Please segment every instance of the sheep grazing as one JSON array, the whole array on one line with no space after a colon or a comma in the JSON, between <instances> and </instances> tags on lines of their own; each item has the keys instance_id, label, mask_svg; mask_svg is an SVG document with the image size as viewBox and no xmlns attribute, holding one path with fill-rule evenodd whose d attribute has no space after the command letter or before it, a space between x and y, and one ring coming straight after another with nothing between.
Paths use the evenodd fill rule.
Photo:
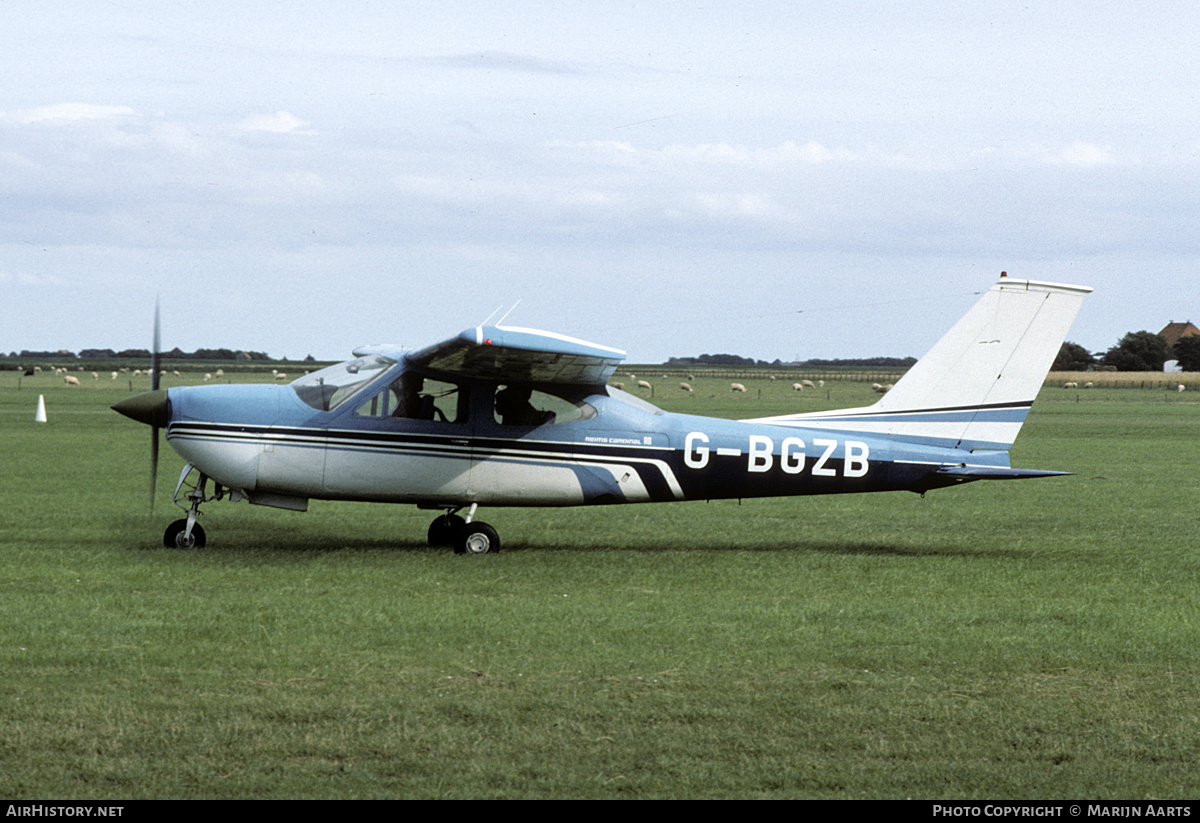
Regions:
<instances>
[{"instance_id":1,"label":"sheep grazing","mask_svg":"<svg viewBox=\"0 0 1200 823\"><path fill-rule=\"evenodd\" d=\"M804 391L804 386L800 383L793 383L792 386L793 391Z\"/></svg>"},{"instance_id":2,"label":"sheep grazing","mask_svg":"<svg viewBox=\"0 0 1200 823\"><path fill-rule=\"evenodd\" d=\"M111 379L115 381L118 377L118 372L114 371L112 372L111 373Z\"/></svg>"},{"instance_id":3,"label":"sheep grazing","mask_svg":"<svg viewBox=\"0 0 1200 823\"><path fill-rule=\"evenodd\" d=\"M283 381L287 380L287 374L280 372L275 372L274 377L275 381Z\"/></svg>"},{"instance_id":4,"label":"sheep grazing","mask_svg":"<svg viewBox=\"0 0 1200 823\"><path fill-rule=\"evenodd\" d=\"M638 380L636 384L638 388L648 389L646 390L652 389L652 385L648 381L644 380Z\"/></svg>"},{"instance_id":5,"label":"sheep grazing","mask_svg":"<svg viewBox=\"0 0 1200 823\"><path fill-rule=\"evenodd\" d=\"M223 369L219 369L215 372L215 376L219 378L224 376L224 373Z\"/></svg>"},{"instance_id":6,"label":"sheep grazing","mask_svg":"<svg viewBox=\"0 0 1200 823\"><path fill-rule=\"evenodd\" d=\"M815 389L816 387L814 383L810 379L805 379L801 381L803 387L807 388L811 388Z\"/></svg>"},{"instance_id":7,"label":"sheep grazing","mask_svg":"<svg viewBox=\"0 0 1200 823\"><path fill-rule=\"evenodd\" d=\"M738 392L745 393L747 390L743 384L739 383L731 383L731 392Z\"/></svg>"},{"instance_id":8,"label":"sheep grazing","mask_svg":"<svg viewBox=\"0 0 1200 823\"><path fill-rule=\"evenodd\" d=\"M1094 387L1094 383L1091 381L1089 381L1084 384L1083 388L1086 389L1090 389Z\"/></svg>"},{"instance_id":9,"label":"sheep grazing","mask_svg":"<svg viewBox=\"0 0 1200 823\"><path fill-rule=\"evenodd\" d=\"M613 388L620 390L624 390L626 385L622 382L615 382L611 384Z\"/></svg>"},{"instance_id":10,"label":"sheep grazing","mask_svg":"<svg viewBox=\"0 0 1200 823\"><path fill-rule=\"evenodd\" d=\"M872 390L879 394L886 394L895 385L890 383L881 385L877 383L872 383Z\"/></svg>"},{"instance_id":11,"label":"sheep grazing","mask_svg":"<svg viewBox=\"0 0 1200 823\"><path fill-rule=\"evenodd\" d=\"M823 380L819 380L818 383L818 387L819 387L823 388L825 385L825 381Z\"/></svg>"},{"instance_id":12,"label":"sheep grazing","mask_svg":"<svg viewBox=\"0 0 1200 823\"><path fill-rule=\"evenodd\" d=\"M1177 385L1177 392L1181 393L1185 391L1186 388L1184 384L1181 383Z\"/></svg>"},{"instance_id":13,"label":"sheep grazing","mask_svg":"<svg viewBox=\"0 0 1200 823\"><path fill-rule=\"evenodd\" d=\"M1064 383L1063 388L1066 389L1076 389L1079 387L1077 382L1073 381L1069 381Z\"/></svg>"},{"instance_id":14,"label":"sheep grazing","mask_svg":"<svg viewBox=\"0 0 1200 823\"><path fill-rule=\"evenodd\" d=\"M205 382L210 381L213 379L213 375L210 373L205 373L203 379Z\"/></svg>"},{"instance_id":15,"label":"sheep grazing","mask_svg":"<svg viewBox=\"0 0 1200 823\"><path fill-rule=\"evenodd\" d=\"M69 386L81 386L80 382L78 378L72 375L64 375L63 378L65 384Z\"/></svg>"},{"instance_id":16,"label":"sheep grazing","mask_svg":"<svg viewBox=\"0 0 1200 823\"><path fill-rule=\"evenodd\" d=\"M679 387L682 391L689 392L693 392L693 387L686 382L680 382Z\"/></svg>"}]
</instances>

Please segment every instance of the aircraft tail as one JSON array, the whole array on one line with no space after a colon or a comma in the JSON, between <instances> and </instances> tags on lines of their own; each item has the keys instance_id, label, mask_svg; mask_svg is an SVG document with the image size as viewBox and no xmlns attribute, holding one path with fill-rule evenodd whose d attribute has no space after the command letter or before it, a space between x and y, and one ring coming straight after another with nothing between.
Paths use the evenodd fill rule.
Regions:
<instances>
[{"instance_id":1,"label":"aircraft tail","mask_svg":"<svg viewBox=\"0 0 1200 823\"><path fill-rule=\"evenodd\" d=\"M1010 449L1083 301L1092 290L1088 287L1014 279L1003 276L880 401L869 407L770 418L759 421L782 425L882 435L921 444L973 450L1005 450Z\"/></svg>"}]
</instances>

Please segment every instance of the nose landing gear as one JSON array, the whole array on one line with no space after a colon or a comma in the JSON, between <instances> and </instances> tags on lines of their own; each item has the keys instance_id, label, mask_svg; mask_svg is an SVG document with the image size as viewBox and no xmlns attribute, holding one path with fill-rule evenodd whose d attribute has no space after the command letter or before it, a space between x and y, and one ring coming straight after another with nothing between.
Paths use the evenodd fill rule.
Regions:
<instances>
[{"instance_id":1,"label":"nose landing gear","mask_svg":"<svg viewBox=\"0 0 1200 823\"><path fill-rule=\"evenodd\" d=\"M228 495L232 495L232 491L214 482L214 491L212 495L207 494L208 477L200 471L195 483L181 496L188 476L196 468L190 463L183 469L171 502L187 512L187 516L170 524L164 532L163 543L165 547L184 549L203 548L206 544L206 536L202 527L196 522L200 512L199 508L201 503L221 499Z\"/></svg>"}]
</instances>

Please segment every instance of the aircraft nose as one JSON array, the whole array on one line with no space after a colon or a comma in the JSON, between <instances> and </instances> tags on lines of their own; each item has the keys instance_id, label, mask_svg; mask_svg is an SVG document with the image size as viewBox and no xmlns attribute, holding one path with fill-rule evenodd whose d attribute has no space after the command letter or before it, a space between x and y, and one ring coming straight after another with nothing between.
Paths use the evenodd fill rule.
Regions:
<instances>
[{"instance_id":1,"label":"aircraft nose","mask_svg":"<svg viewBox=\"0 0 1200 823\"><path fill-rule=\"evenodd\" d=\"M170 407L167 390L157 390L136 395L114 404L111 408L125 416L142 423L160 428L165 428L169 422L170 414Z\"/></svg>"}]
</instances>

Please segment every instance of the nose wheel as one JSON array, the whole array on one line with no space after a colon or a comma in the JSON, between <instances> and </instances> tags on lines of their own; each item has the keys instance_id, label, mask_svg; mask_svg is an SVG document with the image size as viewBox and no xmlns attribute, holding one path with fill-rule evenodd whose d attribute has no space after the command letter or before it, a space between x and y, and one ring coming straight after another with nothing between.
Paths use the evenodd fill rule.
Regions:
<instances>
[{"instance_id":1,"label":"nose wheel","mask_svg":"<svg viewBox=\"0 0 1200 823\"><path fill-rule=\"evenodd\" d=\"M487 523L472 520L478 505L472 503L465 518L457 514L458 508L447 508L446 513L433 521L428 530L428 545L438 547L451 546L457 554L478 555L498 552L500 548L500 540L496 529Z\"/></svg>"},{"instance_id":2,"label":"nose wheel","mask_svg":"<svg viewBox=\"0 0 1200 823\"><path fill-rule=\"evenodd\" d=\"M164 534L163 542L165 547L183 549L204 548L206 544L206 538L204 530L199 524L193 523L192 528L188 531L188 520L184 518L176 521L169 525Z\"/></svg>"}]
</instances>

